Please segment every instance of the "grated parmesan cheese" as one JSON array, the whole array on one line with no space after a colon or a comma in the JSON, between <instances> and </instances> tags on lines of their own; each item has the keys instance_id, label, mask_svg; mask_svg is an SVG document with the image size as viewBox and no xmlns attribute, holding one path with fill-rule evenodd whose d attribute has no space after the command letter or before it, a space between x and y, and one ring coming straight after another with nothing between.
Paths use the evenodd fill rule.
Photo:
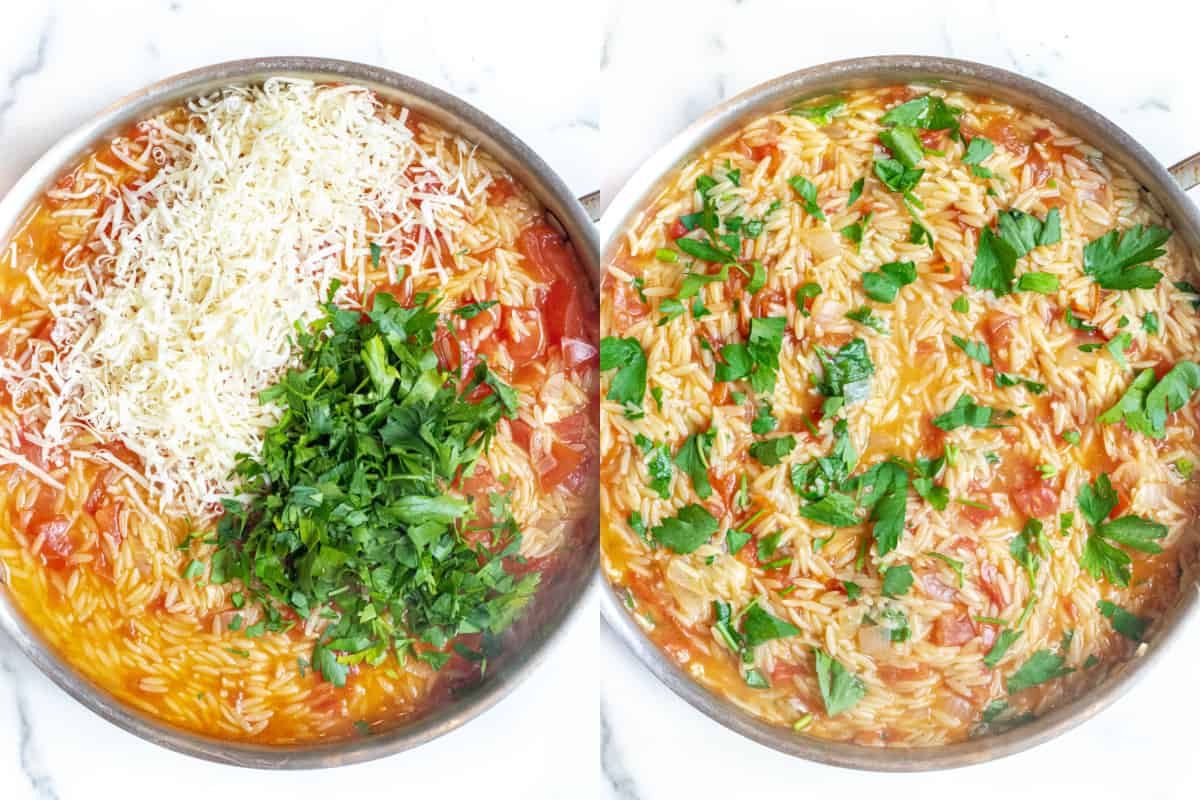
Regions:
<instances>
[{"instance_id":1,"label":"grated parmesan cheese","mask_svg":"<svg viewBox=\"0 0 1200 800\"><path fill-rule=\"evenodd\" d=\"M112 145L112 154L140 176L122 186L95 171L89 178L107 187L102 198L89 187L79 197L97 196L96 221L87 250L72 255L70 291L52 303L54 347L33 348L26 362L4 365L14 398L31 392L41 396L42 440L60 450L84 429L106 441L119 440L141 458L161 508L203 520L219 510L219 500L235 491L229 480L238 453L258 453L263 431L278 418L279 410L256 399L292 363L294 325L312 320L334 277L346 282L338 301L353 305L361 294L370 243L381 244L392 281L399 271L441 267L437 231L453 253L471 200L487 187L464 152L451 161L421 150L401 111L397 117L365 88L274 79L260 87L227 89L192 102L182 124L166 115L140 125L141 151L126 141Z\"/></svg>"}]
</instances>

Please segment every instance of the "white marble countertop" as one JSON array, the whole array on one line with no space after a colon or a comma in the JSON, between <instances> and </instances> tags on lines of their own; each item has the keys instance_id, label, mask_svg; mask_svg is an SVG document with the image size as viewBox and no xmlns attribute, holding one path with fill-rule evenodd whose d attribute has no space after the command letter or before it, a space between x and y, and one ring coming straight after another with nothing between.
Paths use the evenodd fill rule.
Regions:
<instances>
[{"instance_id":1,"label":"white marble countertop","mask_svg":"<svg viewBox=\"0 0 1200 800\"><path fill-rule=\"evenodd\" d=\"M52 142L107 104L144 85L183 70L229 59L273 55L317 55L363 61L398 70L455 93L500 120L543 156L578 194L597 188L600 177L596 82L603 22L601 13L523 3L431 3L410 11L408 3L242 2L111 0L107 2L0 3L0 191L4 191ZM598 614L589 605L530 678L497 706L465 727L415 751L365 765L314 773L267 773L217 766L171 753L122 732L74 703L0 636L0 796L3 800L165 797L184 798L255 797L486 797L546 799L597 796L599 789L595 651ZM545 36L545 26L572 31L570 36Z\"/></svg>"},{"instance_id":2,"label":"white marble countertop","mask_svg":"<svg viewBox=\"0 0 1200 800\"><path fill-rule=\"evenodd\" d=\"M836 59L894 53L953 56L993 64L1046 82L1093 106L1135 136L1167 165L1200 150L1200 101L1194 69L1200 14L1195 3L1146 1L1129 4L996 0L989 2L818 2L790 3L689 0L685 3L630 2L610 16L601 78L603 186L607 198L663 142L717 102L779 74ZM891 775L859 773L811 764L783 756L731 733L688 706L650 675L606 628L601 636L603 744L602 764L611 797L629 800L772 797L1023 798L1195 798L1200 777L1192 731L1200 704L1190 681L1200 657L1200 630L1192 629L1167 658L1115 705L1075 731L1037 749L987 765L930 775Z\"/></svg>"}]
</instances>

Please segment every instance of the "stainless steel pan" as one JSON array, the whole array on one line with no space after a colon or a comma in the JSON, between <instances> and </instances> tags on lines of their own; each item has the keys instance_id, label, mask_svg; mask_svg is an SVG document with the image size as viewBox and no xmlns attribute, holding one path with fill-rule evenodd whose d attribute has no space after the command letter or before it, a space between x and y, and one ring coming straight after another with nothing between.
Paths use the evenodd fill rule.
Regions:
<instances>
[{"instance_id":1,"label":"stainless steel pan","mask_svg":"<svg viewBox=\"0 0 1200 800\"><path fill-rule=\"evenodd\" d=\"M174 76L125 97L59 141L27 171L0 204L0 242L8 235L23 212L43 191L86 152L138 120L192 97L224 86L256 83L273 76L293 76L328 82L352 83L369 87L384 98L406 106L484 149L533 192L569 235L594 287L599 283L596 231L582 205L541 158L505 127L462 100L405 75L362 64L318 58L266 58L222 63ZM598 563L598 541L594 534L567 554L561 578L539 592L527 615L528 621L509 632L504 649L509 655L478 685L425 716L388 732L337 742L304 746L273 747L224 741L175 728L125 705L78 673L56 655L15 608L3 585L3 564L0 568L0 627L43 672L80 703L120 727L153 743L213 761L258 768L306 768L329 767L374 759L412 748L459 727L497 703L531 672L566 623L584 604L582 598ZM595 519L588 521L590 535L595 530Z\"/></svg>"},{"instance_id":2,"label":"stainless steel pan","mask_svg":"<svg viewBox=\"0 0 1200 800\"><path fill-rule=\"evenodd\" d=\"M842 90L912 83L943 86L989 96L1050 118L1122 164L1162 204L1193 253L1200 253L1200 213L1183 192L1200 183L1200 153L1168 169L1125 132L1086 105L1037 81L997 68L960 60L915 56L885 56L833 62L789 74L752 88L711 110L657 151L632 177L608 206L601 220L602 264L613 259L624 232L668 183L676 169L715 142L762 115L778 111L800 100ZM606 580L602 580L602 615L639 659L675 693L720 724L776 750L810 760L863 770L914 771L957 767L983 762L1023 750L1058 736L1104 709L1149 671L1196 613L1197 586L1184 591L1175 608L1159 623L1149 644L1090 692L1032 722L1000 734L935 748L880 749L807 737L757 719L705 689L663 655L628 614Z\"/></svg>"}]
</instances>

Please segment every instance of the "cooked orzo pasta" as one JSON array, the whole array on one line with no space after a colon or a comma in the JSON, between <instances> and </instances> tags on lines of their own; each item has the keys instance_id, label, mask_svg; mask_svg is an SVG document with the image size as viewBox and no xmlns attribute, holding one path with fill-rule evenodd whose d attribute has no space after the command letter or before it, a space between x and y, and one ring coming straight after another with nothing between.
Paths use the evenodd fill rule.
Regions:
<instances>
[{"instance_id":1,"label":"cooked orzo pasta","mask_svg":"<svg viewBox=\"0 0 1200 800\"><path fill-rule=\"evenodd\" d=\"M554 581L562 551L576 545L596 456L598 310L571 246L529 192L469 142L359 87L274 78L259 86L227 88L135 124L63 175L7 236L0 260L0 348L4 387L0 413L0 555L15 604L68 664L121 700L177 726L217 737L280 745L359 735L402 724L484 673L499 636L521 615L540 584Z\"/></svg>"},{"instance_id":2,"label":"cooked orzo pasta","mask_svg":"<svg viewBox=\"0 0 1200 800\"><path fill-rule=\"evenodd\" d=\"M820 737L878 746L934 746L1016 724L1077 696L1132 655L1191 578L1197 541L1188 524L1200 509L1194 470L1200 421L1190 396L1200 384L1200 298L1192 253L1170 234L1170 221L1123 168L1049 120L986 98L901 86L824 97L754 121L683 165L627 232L602 286L601 480L603 569L634 617L665 653L703 685L762 719Z\"/></svg>"}]
</instances>

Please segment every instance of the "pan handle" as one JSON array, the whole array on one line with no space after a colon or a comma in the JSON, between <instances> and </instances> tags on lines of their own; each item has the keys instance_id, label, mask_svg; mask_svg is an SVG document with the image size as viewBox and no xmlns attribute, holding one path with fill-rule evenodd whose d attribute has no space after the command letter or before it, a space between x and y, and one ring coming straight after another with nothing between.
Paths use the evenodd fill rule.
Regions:
<instances>
[{"instance_id":1,"label":"pan handle","mask_svg":"<svg viewBox=\"0 0 1200 800\"><path fill-rule=\"evenodd\" d=\"M1167 169L1183 190L1187 191L1200 185L1200 152L1184 159Z\"/></svg>"},{"instance_id":2,"label":"pan handle","mask_svg":"<svg viewBox=\"0 0 1200 800\"><path fill-rule=\"evenodd\" d=\"M594 191L578 198L579 201L593 222L599 221L600 217L600 191Z\"/></svg>"}]
</instances>

